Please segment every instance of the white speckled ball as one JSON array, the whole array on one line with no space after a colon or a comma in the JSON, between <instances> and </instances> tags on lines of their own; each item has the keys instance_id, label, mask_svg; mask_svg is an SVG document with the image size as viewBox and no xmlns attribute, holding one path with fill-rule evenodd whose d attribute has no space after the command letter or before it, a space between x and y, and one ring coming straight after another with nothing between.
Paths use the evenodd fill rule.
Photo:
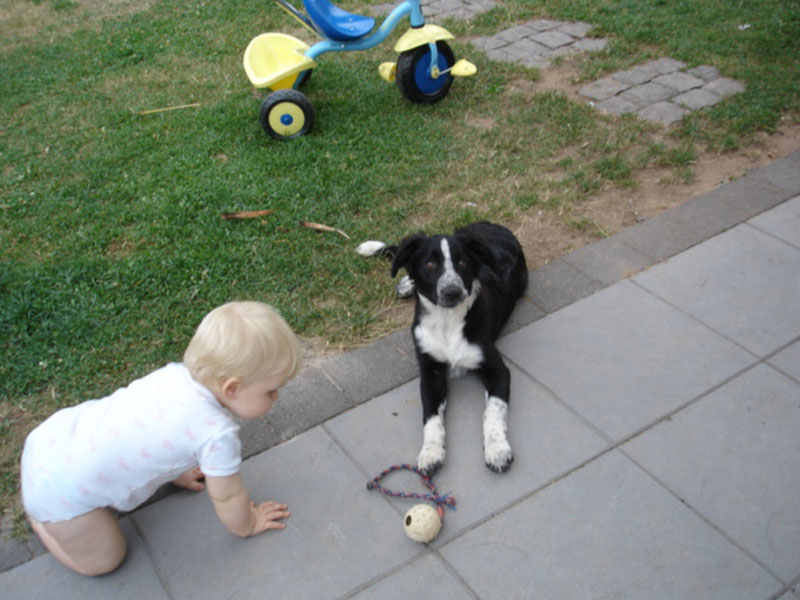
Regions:
<instances>
[{"instance_id":1,"label":"white speckled ball","mask_svg":"<svg viewBox=\"0 0 800 600\"><path fill-rule=\"evenodd\" d=\"M442 521L436 509L429 504L417 504L409 509L406 514L404 520L405 531L408 537L416 542L427 543L436 538L440 531L442 526Z\"/></svg>"}]
</instances>

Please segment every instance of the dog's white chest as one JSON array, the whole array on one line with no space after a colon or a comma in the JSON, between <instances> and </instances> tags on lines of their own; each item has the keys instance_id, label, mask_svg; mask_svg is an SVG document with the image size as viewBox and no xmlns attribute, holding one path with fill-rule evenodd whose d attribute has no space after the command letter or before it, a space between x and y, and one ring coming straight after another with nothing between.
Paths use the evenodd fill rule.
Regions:
<instances>
[{"instance_id":1,"label":"dog's white chest","mask_svg":"<svg viewBox=\"0 0 800 600\"><path fill-rule=\"evenodd\" d=\"M470 343L463 335L464 318L469 307L465 302L462 309L443 309L426 301L425 305L426 311L414 329L414 335L420 350L439 362L449 364L454 371L477 369L483 361L483 352L478 345Z\"/></svg>"}]
</instances>

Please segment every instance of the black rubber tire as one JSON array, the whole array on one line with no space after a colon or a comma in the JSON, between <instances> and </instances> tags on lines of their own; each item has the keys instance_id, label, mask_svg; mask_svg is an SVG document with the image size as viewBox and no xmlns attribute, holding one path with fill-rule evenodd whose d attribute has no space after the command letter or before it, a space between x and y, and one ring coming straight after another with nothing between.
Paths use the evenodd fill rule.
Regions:
<instances>
[{"instance_id":1,"label":"black rubber tire","mask_svg":"<svg viewBox=\"0 0 800 600\"><path fill-rule=\"evenodd\" d=\"M273 92L262 102L259 114L259 122L266 133L276 140L287 141L304 135L310 131L314 123L314 111L310 101L303 93L293 89L286 89Z\"/></svg>"},{"instance_id":2,"label":"black rubber tire","mask_svg":"<svg viewBox=\"0 0 800 600\"><path fill-rule=\"evenodd\" d=\"M398 59L396 75L397 84L403 96L411 102L423 104L432 104L442 99L448 92L453 80L452 74L448 72L435 80L425 73L430 63L430 49L427 44L401 53ZM454 55L449 45L443 41L438 41L437 45L439 69L443 70L451 68L455 62Z\"/></svg>"}]
</instances>

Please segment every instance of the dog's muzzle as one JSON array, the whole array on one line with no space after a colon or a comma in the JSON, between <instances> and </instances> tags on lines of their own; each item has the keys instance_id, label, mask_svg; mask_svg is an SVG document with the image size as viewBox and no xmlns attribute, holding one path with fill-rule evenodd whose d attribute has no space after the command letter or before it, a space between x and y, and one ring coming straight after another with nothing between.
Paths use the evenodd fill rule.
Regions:
<instances>
[{"instance_id":1,"label":"dog's muzzle","mask_svg":"<svg viewBox=\"0 0 800 600\"><path fill-rule=\"evenodd\" d=\"M448 308L454 307L464 300L467 296L466 291L462 286L452 284L443 287L438 293L439 297L439 301L438 304L443 307Z\"/></svg>"}]
</instances>

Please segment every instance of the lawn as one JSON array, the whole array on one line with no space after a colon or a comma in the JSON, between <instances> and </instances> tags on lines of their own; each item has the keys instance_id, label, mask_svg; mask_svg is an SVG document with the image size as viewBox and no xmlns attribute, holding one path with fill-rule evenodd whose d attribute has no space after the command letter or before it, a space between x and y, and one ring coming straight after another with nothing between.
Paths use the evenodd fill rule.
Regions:
<instances>
[{"instance_id":1,"label":"lawn","mask_svg":"<svg viewBox=\"0 0 800 600\"><path fill-rule=\"evenodd\" d=\"M456 35L454 51L478 64L478 76L456 80L447 99L433 106L412 105L377 75L377 64L394 58L391 41L368 52L324 55L305 90L316 108L317 123L311 135L284 144L267 138L256 122L261 93L254 93L241 68L241 56L250 38L266 30L310 38L280 10L265 0L145 0L102 2L4 0L0 13L0 86L0 375L0 512L12 506L17 483L17 458L26 432L55 409L102 395L168 361L178 359L195 326L209 309L231 299L260 299L276 306L301 336L337 347L355 346L402 325L393 315L392 285L385 261L365 261L352 250L360 240L378 237L393 239L420 229L441 230L484 217L512 225L529 211L545 211L567 227L588 228L580 204L607 186L634 186L636 171L652 165L668 166L687 179L698 154L741 149L758 133L774 131L781 119L800 118L800 3L796 0L707 1L669 0L508 0L470 22L444 22ZM718 67L724 75L746 82L747 91L686 119L669 131L631 118L610 118L555 90L519 93L511 82L537 80L537 71L491 61L465 41L472 37L492 34L536 16L588 22L611 43L606 51L576 59L578 77L587 81L660 55ZM272 209L260 219L222 220L222 212ZM300 226L302 220L338 228L350 237ZM160 112L147 111L191 104L195 106ZM364 5L350 0L344 5L355 10Z\"/></svg>"}]
</instances>

